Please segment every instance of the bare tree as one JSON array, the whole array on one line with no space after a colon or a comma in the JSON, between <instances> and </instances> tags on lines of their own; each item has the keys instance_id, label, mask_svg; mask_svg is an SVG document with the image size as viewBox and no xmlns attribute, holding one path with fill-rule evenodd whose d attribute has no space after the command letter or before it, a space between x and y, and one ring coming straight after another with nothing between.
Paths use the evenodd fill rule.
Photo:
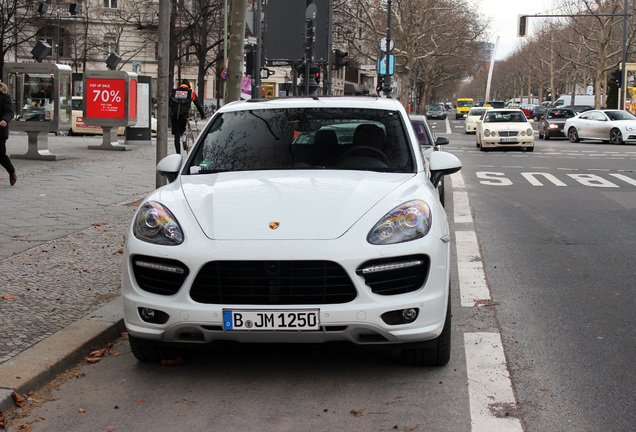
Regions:
<instances>
[{"instance_id":1,"label":"bare tree","mask_svg":"<svg viewBox=\"0 0 636 432\"><path fill-rule=\"evenodd\" d=\"M38 3L32 0L0 0L0 77L2 77L5 60L11 51L15 52L14 58L17 58L17 51L20 46L29 42L35 41L35 34L24 30L31 27L30 19L37 9Z\"/></svg>"}]
</instances>

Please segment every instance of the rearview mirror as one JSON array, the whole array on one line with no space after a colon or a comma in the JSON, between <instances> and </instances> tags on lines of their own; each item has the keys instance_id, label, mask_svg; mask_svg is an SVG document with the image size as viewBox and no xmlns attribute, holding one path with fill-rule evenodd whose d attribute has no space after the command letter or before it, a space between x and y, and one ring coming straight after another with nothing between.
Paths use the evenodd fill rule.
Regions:
<instances>
[{"instance_id":1,"label":"rearview mirror","mask_svg":"<svg viewBox=\"0 0 636 432\"><path fill-rule=\"evenodd\" d=\"M166 157L161 160L157 165L157 172L161 175L165 177L170 183L174 181L177 177L180 170L183 159L182 154L174 154Z\"/></svg>"},{"instance_id":2,"label":"rearview mirror","mask_svg":"<svg viewBox=\"0 0 636 432\"><path fill-rule=\"evenodd\" d=\"M443 176L457 172L462 168L461 162L457 157L449 153L440 151L436 151L431 154L429 160L429 165L431 173L431 181L436 188Z\"/></svg>"}]
</instances>

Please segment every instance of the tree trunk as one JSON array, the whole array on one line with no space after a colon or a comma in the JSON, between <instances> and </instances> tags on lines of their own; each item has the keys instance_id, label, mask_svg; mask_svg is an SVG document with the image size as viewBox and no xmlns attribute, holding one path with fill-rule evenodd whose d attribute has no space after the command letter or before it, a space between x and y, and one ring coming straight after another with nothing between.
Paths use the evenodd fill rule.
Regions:
<instances>
[{"instance_id":1,"label":"tree trunk","mask_svg":"<svg viewBox=\"0 0 636 432\"><path fill-rule=\"evenodd\" d=\"M227 83L225 99L225 103L240 100L242 76L245 27L246 5L246 0L232 0L228 54Z\"/></svg>"}]
</instances>

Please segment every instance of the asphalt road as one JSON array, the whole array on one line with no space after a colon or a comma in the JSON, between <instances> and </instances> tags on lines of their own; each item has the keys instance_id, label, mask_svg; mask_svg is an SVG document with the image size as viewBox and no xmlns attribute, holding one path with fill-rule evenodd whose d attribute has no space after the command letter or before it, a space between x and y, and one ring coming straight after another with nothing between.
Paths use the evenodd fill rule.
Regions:
<instances>
[{"instance_id":1,"label":"asphalt road","mask_svg":"<svg viewBox=\"0 0 636 432\"><path fill-rule=\"evenodd\" d=\"M537 140L534 152L480 152L474 146L473 136L456 139L453 135L453 147L461 147L463 151L457 153L464 165L462 172L471 201L487 277L493 298L498 302L497 317L518 401L524 409L524 422L528 431L570 430L575 431L623 431L636 429L635 369L633 359L636 354L636 337L633 331L633 314L636 304L633 293L634 271L629 259L636 254L636 144L612 145L591 141L574 144L565 139Z\"/></svg>"},{"instance_id":2,"label":"asphalt road","mask_svg":"<svg viewBox=\"0 0 636 432\"><path fill-rule=\"evenodd\" d=\"M636 342L632 327L635 301L631 292L634 274L628 260L635 255L636 145L615 146L589 142L572 144L565 140L537 141L535 152L479 152L474 145L474 136L463 134L462 123L451 116L447 122L434 121L435 130L451 139L446 149L463 160L461 175L447 182L447 209L455 237L453 279L453 352L450 364L443 368L411 368L400 365L395 351L345 345L252 345L220 344L197 352L182 365L165 366L137 363L124 340L116 342L110 355L93 364L83 363L33 397L27 411L13 425L29 424L33 431L58 430L194 430L327 431L338 430L481 431L492 430L561 431L623 431L636 429L634 354ZM467 302L465 268L477 263L483 266L488 291ZM496 378L495 366L502 366L511 379L513 398L501 397L506 387L488 387ZM463 239L473 231L478 239L478 251L463 254ZM473 351L483 340L494 335L494 346L505 351ZM491 365L474 363L490 357L497 357ZM488 369L485 380L473 374ZM480 407L480 392L486 402Z\"/></svg>"}]
</instances>

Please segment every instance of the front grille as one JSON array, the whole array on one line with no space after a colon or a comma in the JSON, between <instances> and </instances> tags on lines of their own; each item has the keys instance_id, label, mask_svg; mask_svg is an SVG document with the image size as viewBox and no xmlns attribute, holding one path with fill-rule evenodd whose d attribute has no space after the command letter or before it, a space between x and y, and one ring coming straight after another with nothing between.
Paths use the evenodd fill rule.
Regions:
<instances>
[{"instance_id":1,"label":"front grille","mask_svg":"<svg viewBox=\"0 0 636 432\"><path fill-rule=\"evenodd\" d=\"M166 295L173 295L179 290L189 273L188 268L181 262L174 260L138 255L132 256L132 269L138 286L145 291L157 294Z\"/></svg>"},{"instance_id":2,"label":"front grille","mask_svg":"<svg viewBox=\"0 0 636 432\"><path fill-rule=\"evenodd\" d=\"M191 298L196 302L208 304L276 305L336 304L349 302L355 299L357 294L355 287L343 268L334 262L324 261L216 261L205 264L197 275L190 291Z\"/></svg>"},{"instance_id":3,"label":"front grille","mask_svg":"<svg viewBox=\"0 0 636 432\"><path fill-rule=\"evenodd\" d=\"M502 137L514 137L518 136L519 132L517 131L498 131L498 135Z\"/></svg>"},{"instance_id":4,"label":"front grille","mask_svg":"<svg viewBox=\"0 0 636 432\"><path fill-rule=\"evenodd\" d=\"M408 293L415 291L423 286L426 280L429 271L430 263L430 258L426 255L417 255L415 256L399 257L388 259L376 260L367 262L358 268L357 273L365 278L366 285L370 287L373 293L383 295L392 295ZM363 269L377 268L381 268L386 265L386 270L365 273ZM394 266L397 268L390 268Z\"/></svg>"}]
</instances>

